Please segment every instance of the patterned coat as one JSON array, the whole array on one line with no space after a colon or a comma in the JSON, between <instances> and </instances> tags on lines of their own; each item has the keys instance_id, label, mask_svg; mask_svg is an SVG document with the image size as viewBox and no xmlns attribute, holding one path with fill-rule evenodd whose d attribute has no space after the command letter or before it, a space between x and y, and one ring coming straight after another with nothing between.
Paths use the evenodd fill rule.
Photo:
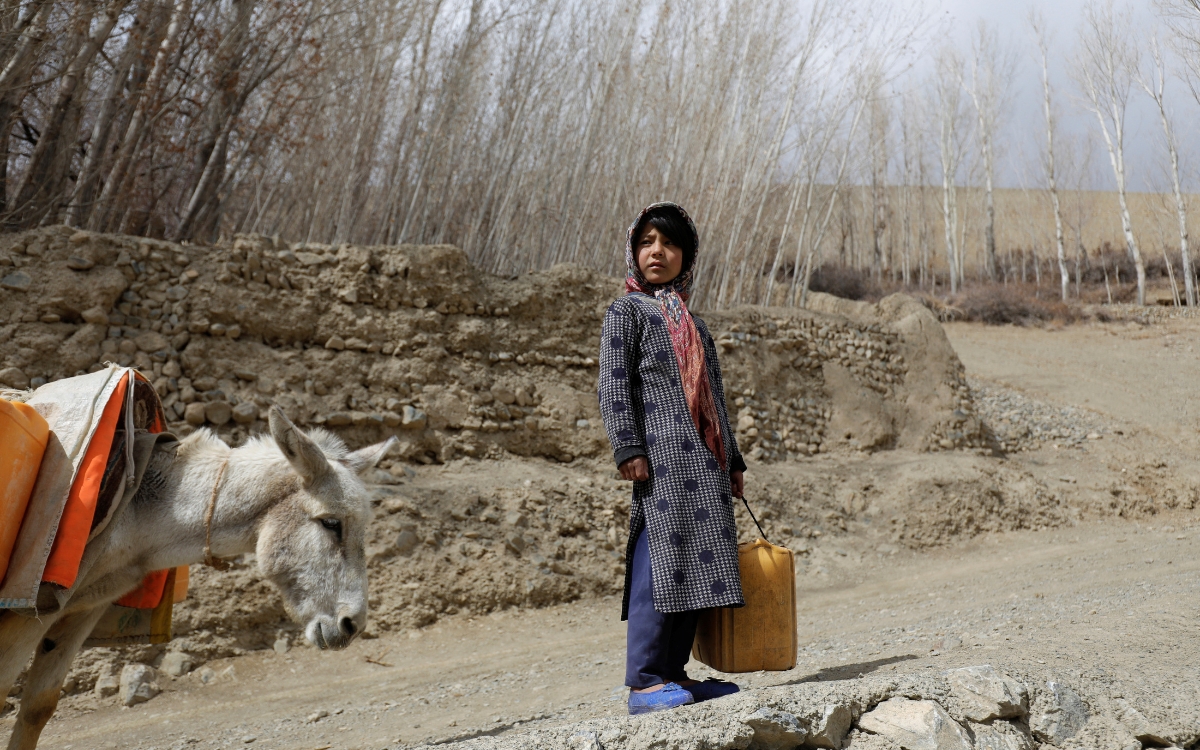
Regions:
<instances>
[{"instance_id":1,"label":"patterned coat","mask_svg":"<svg viewBox=\"0 0 1200 750\"><path fill-rule=\"evenodd\" d=\"M689 413L680 381L679 369L659 303L647 294L631 293L613 302L603 322L598 393L601 411L617 465L637 455L648 455L652 478L633 484L622 621L628 618L632 549L644 525L647 529L655 610L665 613L744 605L740 581L730 479L702 440ZM728 418L716 347L704 321L694 318L704 349L706 366L718 414L730 472L746 469Z\"/></svg>"}]
</instances>

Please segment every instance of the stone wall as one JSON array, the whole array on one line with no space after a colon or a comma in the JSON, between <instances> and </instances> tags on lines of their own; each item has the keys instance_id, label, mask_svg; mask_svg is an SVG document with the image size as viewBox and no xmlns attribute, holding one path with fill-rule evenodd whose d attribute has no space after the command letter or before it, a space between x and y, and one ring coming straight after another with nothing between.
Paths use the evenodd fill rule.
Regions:
<instances>
[{"instance_id":1,"label":"stone wall","mask_svg":"<svg viewBox=\"0 0 1200 750\"><path fill-rule=\"evenodd\" d=\"M325 426L356 444L396 433L405 459L433 464L461 455L485 458L512 454L570 460L577 456L603 456L608 450L594 395L599 325L607 306L620 292L620 281L573 265L507 279L475 270L460 250L447 246L376 247L293 245L258 236L239 237L230 245L208 247L83 232L60 226L0 237L0 385L23 388L97 368L106 360L134 366L151 375L178 432L207 424L235 443L264 428L265 407L277 402L300 424ZM912 299L897 295L872 306L815 295L811 310L745 307L705 316L719 343L729 399L743 452L753 461L796 460L821 452L905 448L917 450L988 447L958 361L933 316Z\"/></svg>"}]
</instances>

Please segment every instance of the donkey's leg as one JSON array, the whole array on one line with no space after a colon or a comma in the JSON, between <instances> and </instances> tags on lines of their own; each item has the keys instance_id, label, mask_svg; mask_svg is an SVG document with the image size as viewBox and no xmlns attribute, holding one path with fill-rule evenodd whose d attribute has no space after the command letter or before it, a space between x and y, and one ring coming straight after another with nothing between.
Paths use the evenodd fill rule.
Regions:
<instances>
[{"instance_id":1,"label":"donkey's leg","mask_svg":"<svg viewBox=\"0 0 1200 750\"><path fill-rule=\"evenodd\" d=\"M41 639L43 634L55 622L56 616L45 617L40 619L26 617L10 611L0 610L0 703L6 697L12 686L33 655L36 645Z\"/></svg>"},{"instance_id":2,"label":"donkey's leg","mask_svg":"<svg viewBox=\"0 0 1200 750\"><path fill-rule=\"evenodd\" d=\"M37 647L34 661L29 671L21 699L19 715L8 745L8 750L34 750L43 729L55 710L59 699L61 686L76 654L106 609L103 605L88 610L72 613L63 617L49 629Z\"/></svg>"}]
</instances>

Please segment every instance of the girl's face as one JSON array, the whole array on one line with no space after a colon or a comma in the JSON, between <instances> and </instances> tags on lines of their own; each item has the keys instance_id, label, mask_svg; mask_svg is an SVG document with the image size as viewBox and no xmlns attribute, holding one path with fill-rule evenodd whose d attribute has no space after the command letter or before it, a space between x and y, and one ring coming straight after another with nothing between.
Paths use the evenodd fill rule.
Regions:
<instances>
[{"instance_id":1,"label":"girl's face","mask_svg":"<svg viewBox=\"0 0 1200 750\"><path fill-rule=\"evenodd\" d=\"M647 281L652 284L659 285L671 282L681 273L684 260L683 250L653 226L649 224L641 230L635 246L638 267Z\"/></svg>"}]
</instances>

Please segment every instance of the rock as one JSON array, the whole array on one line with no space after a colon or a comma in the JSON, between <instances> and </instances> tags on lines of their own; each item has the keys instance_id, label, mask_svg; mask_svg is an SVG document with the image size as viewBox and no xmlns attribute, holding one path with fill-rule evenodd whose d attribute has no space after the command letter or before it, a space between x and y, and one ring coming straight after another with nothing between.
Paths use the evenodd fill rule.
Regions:
<instances>
[{"instance_id":1,"label":"rock","mask_svg":"<svg viewBox=\"0 0 1200 750\"><path fill-rule=\"evenodd\" d=\"M278 654L282 655L287 653L290 648L290 643L287 638L282 638L282 637L274 641L273 646L273 650Z\"/></svg>"},{"instance_id":2,"label":"rock","mask_svg":"<svg viewBox=\"0 0 1200 750\"><path fill-rule=\"evenodd\" d=\"M505 536L504 540L506 547L513 551L515 553L519 554L527 548L528 544L519 533L513 533Z\"/></svg>"},{"instance_id":3,"label":"rock","mask_svg":"<svg viewBox=\"0 0 1200 750\"><path fill-rule=\"evenodd\" d=\"M767 707L763 707L748 716L742 718L742 722L754 729L753 747L765 750L790 750L804 743L808 735L808 725L792 714Z\"/></svg>"},{"instance_id":4,"label":"rock","mask_svg":"<svg viewBox=\"0 0 1200 750\"><path fill-rule=\"evenodd\" d=\"M15 291L27 291L30 287L32 283L32 278L24 271L16 271L0 280L0 287Z\"/></svg>"},{"instance_id":5,"label":"rock","mask_svg":"<svg viewBox=\"0 0 1200 750\"><path fill-rule=\"evenodd\" d=\"M72 256L67 259L66 264L69 269L79 271L85 271L90 269L95 266L95 262L87 258L76 256Z\"/></svg>"},{"instance_id":6,"label":"rock","mask_svg":"<svg viewBox=\"0 0 1200 750\"><path fill-rule=\"evenodd\" d=\"M182 370L178 362L174 360L170 360L163 365L162 374L168 378L179 378L182 374Z\"/></svg>"},{"instance_id":7,"label":"rock","mask_svg":"<svg viewBox=\"0 0 1200 750\"><path fill-rule=\"evenodd\" d=\"M233 375L238 379L250 382L257 380L258 374L245 368L235 368L233 371Z\"/></svg>"},{"instance_id":8,"label":"rock","mask_svg":"<svg viewBox=\"0 0 1200 750\"><path fill-rule=\"evenodd\" d=\"M494 385L490 390L491 393L495 399L507 405L511 405L517 401L517 397L515 393L509 389Z\"/></svg>"},{"instance_id":9,"label":"rock","mask_svg":"<svg viewBox=\"0 0 1200 750\"><path fill-rule=\"evenodd\" d=\"M405 405L402 413L401 426L405 429L413 430L424 429L427 423L427 415L422 411L410 405Z\"/></svg>"},{"instance_id":10,"label":"rock","mask_svg":"<svg viewBox=\"0 0 1200 750\"><path fill-rule=\"evenodd\" d=\"M756 427L756 422L753 416L747 414L739 417L736 429L739 431L744 431Z\"/></svg>"},{"instance_id":11,"label":"rock","mask_svg":"<svg viewBox=\"0 0 1200 750\"><path fill-rule=\"evenodd\" d=\"M206 666L197 671L197 675L202 684L206 685L212 683L216 678L216 672L209 667Z\"/></svg>"},{"instance_id":12,"label":"rock","mask_svg":"<svg viewBox=\"0 0 1200 750\"><path fill-rule=\"evenodd\" d=\"M853 718L852 714L848 707L840 704L826 704L822 709L820 718L810 730L808 744L816 747L833 749L840 748L851 726Z\"/></svg>"},{"instance_id":13,"label":"rock","mask_svg":"<svg viewBox=\"0 0 1200 750\"><path fill-rule=\"evenodd\" d=\"M161 690L157 683L157 671L151 667L143 664L127 664L122 671L120 678L120 697L123 704L129 706L148 701L157 695Z\"/></svg>"},{"instance_id":14,"label":"rock","mask_svg":"<svg viewBox=\"0 0 1200 750\"><path fill-rule=\"evenodd\" d=\"M175 302L183 300L188 296L189 290L183 286L177 285L169 287L166 291L166 296L169 301Z\"/></svg>"},{"instance_id":15,"label":"rock","mask_svg":"<svg viewBox=\"0 0 1200 750\"><path fill-rule=\"evenodd\" d=\"M410 529L401 530L396 538L395 545L396 554L404 555L408 555L420 545L420 540L414 530Z\"/></svg>"},{"instance_id":16,"label":"rock","mask_svg":"<svg viewBox=\"0 0 1200 750\"><path fill-rule=\"evenodd\" d=\"M110 322L107 314L101 307L92 307L82 312L81 316L87 324L106 325Z\"/></svg>"},{"instance_id":17,"label":"rock","mask_svg":"<svg viewBox=\"0 0 1200 750\"><path fill-rule=\"evenodd\" d=\"M385 425L389 427L396 427L401 425L402 421L402 415L393 411L386 411L381 414Z\"/></svg>"},{"instance_id":18,"label":"rock","mask_svg":"<svg viewBox=\"0 0 1200 750\"><path fill-rule=\"evenodd\" d=\"M1027 712L1027 692L1023 685L1000 674L990 665L981 665L950 670L947 675L953 694L960 702L963 716L973 721L984 722L999 718L1022 718Z\"/></svg>"},{"instance_id":19,"label":"rock","mask_svg":"<svg viewBox=\"0 0 1200 750\"><path fill-rule=\"evenodd\" d=\"M236 423L246 425L254 423L258 419L259 413L259 408L254 402L244 401L232 409L232 418Z\"/></svg>"},{"instance_id":20,"label":"rock","mask_svg":"<svg viewBox=\"0 0 1200 750\"><path fill-rule=\"evenodd\" d=\"M14 367L0 369L0 385L23 390L29 388L30 384L30 379L21 369Z\"/></svg>"},{"instance_id":21,"label":"rock","mask_svg":"<svg viewBox=\"0 0 1200 750\"><path fill-rule=\"evenodd\" d=\"M206 420L206 403L195 401L197 402L188 403L184 411L184 418L187 423L193 426L200 426L204 424Z\"/></svg>"},{"instance_id":22,"label":"rock","mask_svg":"<svg viewBox=\"0 0 1200 750\"><path fill-rule=\"evenodd\" d=\"M191 655L181 651L173 651L165 654L160 665L160 670L168 675L172 677L180 677L190 672L194 667L194 663Z\"/></svg>"},{"instance_id":23,"label":"rock","mask_svg":"<svg viewBox=\"0 0 1200 750\"><path fill-rule=\"evenodd\" d=\"M321 719L329 716L328 711L323 709L317 711L310 714L306 717L306 723L314 723Z\"/></svg>"},{"instance_id":24,"label":"rock","mask_svg":"<svg viewBox=\"0 0 1200 750\"><path fill-rule=\"evenodd\" d=\"M351 414L343 412L336 412L328 415L325 422L327 426L343 426L352 424L353 418Z\"/></svg>"},{"instance_id":25,"label":"rock","mask_svg":"<svg viewBox=\"0 0 1200 750\"><path fill-rule=\"evenodd\" d=\"M1153 726L1147 718L1133 707L1123 698L1115 698L1113 704L1117 720L1144 745L1161 746L1168 746L1172 744L1166 737L1166 733L1162 730Z\"/></svg>"},{"instance_id":26,"label":"rock","mask_svg":"<svg viewBox=\"0 0 1200 750\"><path fill-rule=\"evenodd\" d=\"M334 335L327 340L324 346L327 349L338 351L344 350L346 347L346 343L340 336Z\"/></svg>"},{"instance_id":27,"label":"rock","mask_svg":"<svg viewBox=\"0 0 1200 750\"><path fill-rule=\"evenodd\" d=\"M975 750L1035 750L1036 744L1028 733L1007 721L1000 720L987 724L972 724L971 728L975 736Z\"/></svg>"},{"instance_id":28,"label":"rock","mask_svg":"<svg viewBox=\"0 0 1200 750\"><path fill-rule=\"evenodd\" d=\"M369 345L367 341L354 337L345 340L345 348L351 350L362 351L367 349Z\"/></svg>"},{"instance_id":29,"label":"rock","mask_svg":"<svg viewBox=\"0 0 1200 750\"><path fill-rule=\"evenodd\" d=\"M1029 725L1032 732L1039 740L1057 745L1078 733L1088 721L1089 714L1085 705L1079 695L1070 688L1055 681L1048 681L1043 688L1039 688L1030 711Z\"/></svg>"},{"instance_id":30,"label":"rock","mask_svg":"<svg viewBox=\"0 0 1200 750\"><path fill-rule=\"evenodd\" d=\"M570 750L603 750L603 746L600 742L598 735L594 732L588 731L577 731L570 736L567 741L567 747Z\"/></svg>"},{"instance_id":31,"label":"rock","mask_svg":"<svg viewBox=\"0 0 1200 750\"><path fill-rule=\"evenodd\" d=\"M133 340L139 350L144 352L151 353L157 352L169 348L169 341L162 334L152 331L145 331L139 335Z\"/></svg>"},{"instance_id":32,"label":"rock","mask_svg":"<svg viewBox=\"0 0 1200 750\"><path fill-rule=\"evenodd\" d=\"M207 421L217 426L221 426L229 422L232 416L232 408L229 403L222 401L215 401L205 404L205 416Z\"/></svg>"},{"instance_id":33,"label":"rock","mask_svg":"<svg viewBox=\"0 0 1200 750\"><path fill-rule=\"evenodd\" d=\"M117 694L120 689L120 682L118 676L112 673L105 673L100 675L95 684L94 689L94 693L101 698L106 698Z\"/></svg>"},{"instance_id":34,"label":"rock","mask_svg":"<svg viewBox=\"0 0 1200 750\"><path fill-rule=\"evenodd\" d=\"M326 261L324 257L310 252L299 251L294 253L295 260L306 266L317 266L322 264Z\"/></svg>"},{"instance_id":35,"label":"rock","mask_svg":"<svg viewBox=\"0 0 1200 750\"><path fill-rule=\"evenodd\" d=\"M515 527L523 527L527 525L528 521L524 513L517 511L509 512L505 517L505 523Z\"/></svg>"},{"instance_id":36,"label":"rock","mask_svg":"<svg viewBox=\"0 0 1200 750\"><path fill-rule=\"evenodd\" d=\"M883 736L906 750L972 750L972 743L968 734L941 706L932 701L894 697L880 704L873 710L859 718L859 728Z\"/></svg>"},{"instance_id":37,"label":"rock","mask_svg":"<svg viewBox=\"0 0 1200 750\"><path fill-rule=\"evenodd\" d=\"M240 326L236 325L231 325L226 329L225 333L226 337L231 339L235 339L239 338L242 332Z\"/></svg>"}]
</instances>

